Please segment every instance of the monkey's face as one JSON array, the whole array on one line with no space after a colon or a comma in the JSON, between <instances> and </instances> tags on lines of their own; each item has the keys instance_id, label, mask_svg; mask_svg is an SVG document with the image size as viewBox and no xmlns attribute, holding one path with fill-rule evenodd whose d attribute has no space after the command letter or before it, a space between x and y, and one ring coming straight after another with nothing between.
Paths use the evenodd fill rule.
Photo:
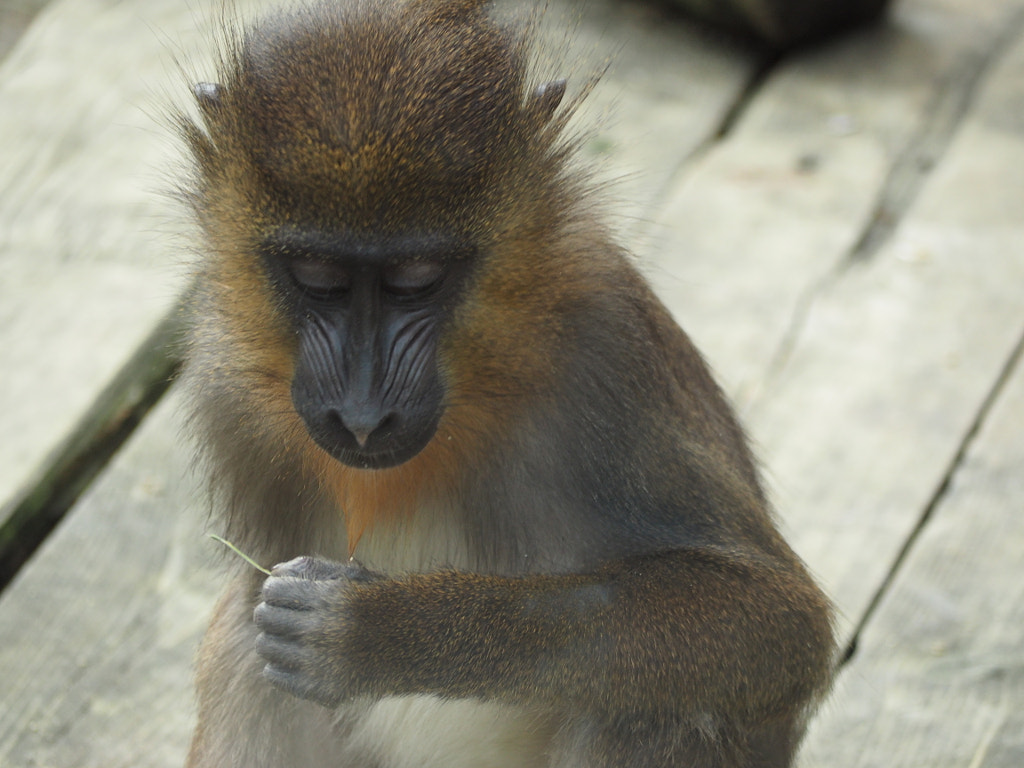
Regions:
<instances>
[{"instance_id":1,"label":"monkey's face","mask_svg":"<svg viewBox=\"0 0 1024 768\"><path fill-rule=\"evenodd\" d=\"M562 271L544 258L545 235L572 202L563 192L563 165L573 145L558 138L571 110L552 120L565 88L562 80L532 89L527 85L528 31L495 27L480 8L388 3L351 13L342 3L317 6L315 24L304 9L276 16L232 42L218 83L196 87L200 119L181 121L196 168L195 188L186 192L208 239L204 269L211 377L245 406L240 417L271 412L266 437L278 454L310 448L297 426L337 462L361 469L382 469L470 445L490 410L465 404L507 397L533 381L542 358L512 319L550 317L537 303L553 301L533 289L545 271ZM486 277L502 251L512 265L499 280ZM445 436L439 451L424 451L441 425Z\"/></svg>"},{"instance_id":2,"label":"monkey's face","mask_svg":"<svg viewBox=\"0 0 1024 768\"><path fill-rule=\"evenodd\" d=\"M290 227L277 230L263 245L262 257L273 286L290 314L298 340L291 390L294 406L313 440L333 457L347 465L362 469L381 469L404 463L422 450L433 437L444 409L444 388L437 355L438 340L445 319L468 270L467 258L452 258L462 250L459 245L439 237L365 241Z\"/></svg>"}]
</instances>

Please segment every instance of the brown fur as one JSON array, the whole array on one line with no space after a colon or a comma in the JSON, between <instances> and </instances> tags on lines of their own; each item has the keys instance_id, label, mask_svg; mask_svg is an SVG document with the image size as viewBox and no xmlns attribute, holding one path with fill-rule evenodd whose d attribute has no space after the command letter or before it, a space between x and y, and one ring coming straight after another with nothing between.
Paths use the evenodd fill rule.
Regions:
<instances>
[{"instance_id":1,"label":"brown fur","mask_svg":"<svg viewBox=\"0 0 1024 768\"><path fill-rule=\"evenodd\" d=\"M530 25L498 25L472 0L356 0L349 5L317 4L263 22L229 42L217 90L200 97L202 120L181 124L197 164L189 196L206 239L193 294L194 327L186 376L200 456L210 474L223 534L268 566L301 554L362 561L366 569L313 562L332 578L290 576L287 567L265 583L240 567L216 613L198 662L199 720L189 766L381 766L719 767L790 765L807 713L829 684L832 646L829 605L775 528L744 435L700 356L603 226L585 176L571 164L577 141L565 131L576 104L538 95L531 72ZM340 243L443 234L466 247L446 256L469 275L444 316L436 351L445 409L432 439L416 456L387 470L344 466L311 438L292 401L301 319L269 275L259 249L278 229L290 227ZM264 644L302 642L300 671L334 712L275 688L262 678L253 615L291 616L285 632L263 631Z\"/></svg>"}]
</instances>

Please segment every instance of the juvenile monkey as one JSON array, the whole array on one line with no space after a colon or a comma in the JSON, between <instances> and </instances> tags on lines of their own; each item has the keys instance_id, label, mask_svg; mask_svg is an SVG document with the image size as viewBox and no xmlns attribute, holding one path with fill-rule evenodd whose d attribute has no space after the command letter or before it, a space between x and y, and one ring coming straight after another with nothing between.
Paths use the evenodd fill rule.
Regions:
<instances>
[{"instance_id":1,"label":"juvenile monkey","mask_svg":"<svg viewBox=\"0 0 1024 768\"><path fill-rule=\"evenodd\" d=\"M565 129L578 101L564 99L565 83L532 80L531 24L496 23L480 0L358 0L298 7L238 32L225 51L217 82L196 86L200 117L181 121L196 169L188 194L206 243L194 285L187 380L200 452L216 490L224 535L265 564L286 561L268 578L240 564L216 609L198 664L198 723L187 763L194 768L317 766L567 768L789 766L809 711L829 685L833 644L828 603L775 528L744 435L697 351L610 236L573 154L578 142Z\"/></svg>"}]
</instances>

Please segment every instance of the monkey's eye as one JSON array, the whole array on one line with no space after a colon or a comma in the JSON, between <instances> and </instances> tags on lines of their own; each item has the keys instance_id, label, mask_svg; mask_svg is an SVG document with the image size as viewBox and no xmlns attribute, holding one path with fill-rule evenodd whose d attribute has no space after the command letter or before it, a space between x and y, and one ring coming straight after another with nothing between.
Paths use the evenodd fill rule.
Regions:
<instances>
[{"instance_id":1,"label":"monkey's eye","mask_svg":"<svg viewBox=\"0 0 1024 768\"><path fill-rule=\"evenodd\" d=\"M350 289L352 277L350 271L342 265L337 263L312 257L296 257L289 260L289 267L292 277L301 289L315 298L331 298L345 293Z\"/></svg>"},{"instance_id":2,"label":"monkey's eye","mask_svg":"<svg viewBox=\"0 0 1024 768\"><path fill-rule=\"evenodd\" d=\"M384 268L382 276L383 289L389 294L400 297L413 297L430 289L439 281L443 273L443 267L440 262L428 260L417 260L388 266Z\"/></svg>"}]
</instances>

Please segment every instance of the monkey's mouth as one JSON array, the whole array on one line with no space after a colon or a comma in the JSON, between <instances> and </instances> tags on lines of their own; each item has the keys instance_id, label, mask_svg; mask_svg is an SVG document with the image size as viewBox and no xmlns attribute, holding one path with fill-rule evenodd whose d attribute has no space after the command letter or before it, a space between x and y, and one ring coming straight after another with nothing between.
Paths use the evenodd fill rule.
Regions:
<instances>
[{"instance_id":1,"label":"monkey's mouth","mask_svg":"<svg viewBox=\"0 0 1024 768\"><path fill-rule=\"evenodd\" d=\"M335 446L333 450L325 446L321 445L331 456L340 462L355 469L366 470L379 470L386 469L400 465L411 459L419 453L424 446L417 446L411 449L407 448L403 450L391 450L378 453L370 453L365 451L340 448Z\"/></svg>"},{"instance_id":2,"label":"monkey's mouth","mask_svg":"<svg viewBox=\"0 0 1024 768\"><path fill-rule=\"evenodd\" d=\"M375 431L361 440L345 427L333 420L327 419L308 419L302 416L309 434L316 444L333 458L349 467L362 470L381 470L397 466L410 460L420 453L431 440L436 432L438 420L418 425L406 424L401 428Z\"/></svg>"}]
</instances>

